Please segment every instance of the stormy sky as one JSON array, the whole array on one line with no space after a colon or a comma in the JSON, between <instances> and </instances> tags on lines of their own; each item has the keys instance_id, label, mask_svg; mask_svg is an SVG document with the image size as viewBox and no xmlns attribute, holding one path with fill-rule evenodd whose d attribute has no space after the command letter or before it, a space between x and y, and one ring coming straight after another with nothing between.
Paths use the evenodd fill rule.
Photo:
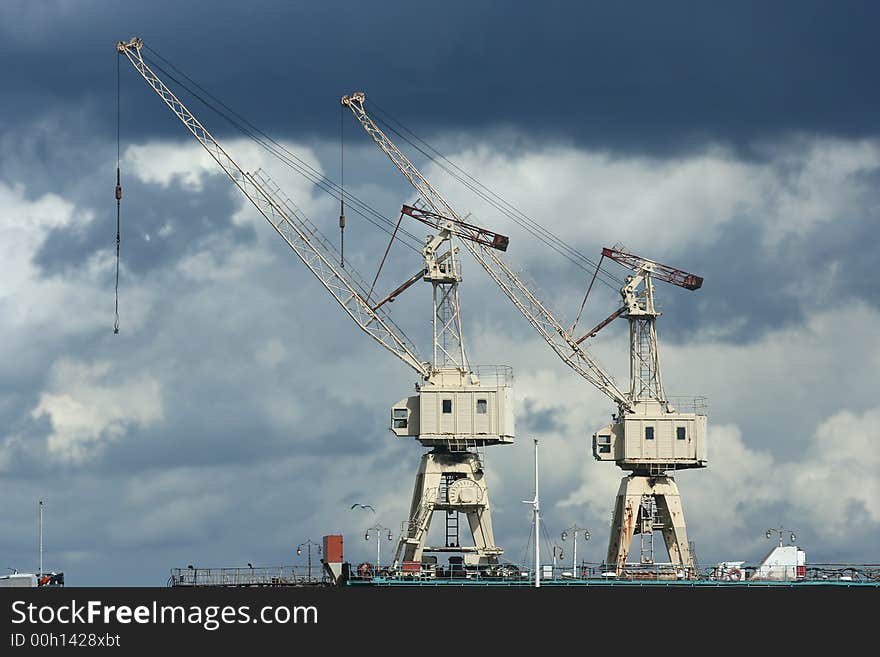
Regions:
<instances>
[{"instance_id":1,"label":"stormy sky","mask_svg":"<svg viewBox=\"0 0 880 657\"><path fill-rule=\"evenodd\" d=\"M696 293L658 283L661 353L667 391L709 397L709 468L678 474L689 532L701 562L760 559L768 548L767 527L794 529L809 562L873 562L880 551L880 433L877 262L880 166L876 30L880 9L868 2L695 3L494 2L12 2L0 3L0 265L0 497L0 567L37 568L36 500L46 500L46 568L65 571L69 585L162 586L172 567L297 564L296 545L340 532L352 563L374 558L362 532L377 522L397 530L407 513L421 447L388 432L389 406L412 392L417 375L361 333L126 61L116 56L115 42L139 35L160 56L327 178L340 182L340 125L346 189L392 223L416 194L338 102L341 95L363 89L372 107L395 119L575 249L593 258L613 243L705 277ZM510 561L521 561L528 547L533 436L541 440L542 506L551 541L573 522L589 528L593 538L578 555L595 563L605 557L612 504L622 472L590 456L589 435L609 419L612 403L560 362L473 261L463 254L462 306L468 351L473 365L505 364L514 367L518 442L485 453L497 541ZM463 215L511 237L508 261L525 268L564 323L573 322L590 276L450 178L416 150L409 155ZM247 171L262 167L327 235L337 240L338 201L260 148L196 98L180 96ZM389 236L349 211L345 255L367 280L374 276ZM430 293L418 284L393 304L392 314L427 359L430 351ZM114 335L115 186L118 64L123 197L119 335ZM626 386L627 328L619 319L590 343L595 356ZM376 287L388 291L421 267L418 253L398 242L391 250ZM580 320L587 329L618 307L614 287L597 284ZM419 243L428 230L412 222L402 225ZM612 263L605 268L620 279L626 272ZM377 514L349 507L369 502Z\"/></svg>"}]
</instances>

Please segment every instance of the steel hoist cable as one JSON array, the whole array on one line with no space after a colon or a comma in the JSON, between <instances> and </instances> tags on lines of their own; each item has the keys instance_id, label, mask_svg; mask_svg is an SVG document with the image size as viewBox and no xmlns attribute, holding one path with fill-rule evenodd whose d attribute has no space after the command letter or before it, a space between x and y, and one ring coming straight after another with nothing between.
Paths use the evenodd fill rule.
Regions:
<instances>
[{"instance_id":1,"label":"steel hoist cable","mask_svg":"<svg viewBox=\"0 0 880 657\"><path fill-rule=\"evenodd\" d=\"M604 252L596 266L596 269L594 273L576 317L572 326L569 332L574 332L585 306L602 263L605 257Z\"/></svg>"},{"instance_id":2,"label":"steel hoist cable","mask_svg":"<svg viewBox=\"0 0 880 657\"><path fill-rule=\"evenodd\" d=\"M144 45L146 49L193 86L189 86L159 64L154 61L150 64L211 111L218 115L277 159L298 173L331 196L341 195L349 201L356 213L384 232L391 235L393 222L363 200L344 190L321 172L315 169L291 151L256 126L206 89L154 49ZM421 247L421 239L402 228L398 232L398 237L407 248L420 253ZM193 87L203 93L197 93Z\"/></svg>"},{"instance_id":3,"label":"steel hoist cable","mask_svg":"<svg viewBox=\"0 0 880 657\"><path fill-rule=\"evenodd\" d=\"M120 114L120 55L117 55L116 98L117 111L116 140L117 159L116 166L116 185L115 189L116 207L116 261L115 284L115 309L114 334L119 334L119 280L120 258L121 230L121 206L122 192L120 168L120 125L121 121Z\"/></svg>"},{"instance_id":4,"label":"steel hoist cable","mask_svg":"<svg viewBox=\"0 0 880 657\"><path fill-rule=\"evenodd\" d=\"M344 255L344 232L346 220L345 219L344 194L344 107L340 104L340 199L340 214L339 218L340 238L340 267L345 268ZM394 239L394 235L392 235L392 240Z\"/></svg>"},{"instance_id":5,"label":"steel hoist cable","mask_svg":"<svg viewBox=\"0 0 880 657\"><path fill-rule=\"evenodd\" d=\"M592 267L597 265L595 261L578 251L558 236L486 186L465 170L446 157L438 150L373 101L372 105L386 118L377 117L380 123L476 195L484 200L497 210L515 222L539 240L580 268L589 271L586 265ZM622 283L613 273L601 269L599 281L616 290ZM396 129L392 123L398 125Z\"/></svg>"},{"instance_id":6,"label":"steel hoist cable","mask_svg":"<svg viewBox=\"0 0 880 657\"><path fill-rule=\"evenodd\" d=\"M370 299L375 288L375 287L393 243L397 232L401 224L404 215L402 212L401 214L394 232L389 241L374 278L367 296L368 301Z\"/></svg>"}]
</instances>

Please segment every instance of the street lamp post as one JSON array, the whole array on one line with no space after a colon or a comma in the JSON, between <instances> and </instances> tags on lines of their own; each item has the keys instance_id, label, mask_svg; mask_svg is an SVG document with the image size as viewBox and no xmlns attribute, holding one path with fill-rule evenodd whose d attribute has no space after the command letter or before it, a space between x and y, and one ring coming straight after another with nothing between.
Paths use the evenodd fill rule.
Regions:
<instances>
[{"instance_id":1,"label":"street lamp post","mask_svg":"<svg viewBox=\"0 0 880 657\"><path fill-rule=\"evenodd\" d=\"M309 539L298 546L296 551L297 555L301 555L303 546L307 546L308 562L308 581L311 582L312 578L311 574L312 570L311 549L313 545L316 546L317 552L319 554L321 554L321 548L320 544L314 542Z\"/></svg>"},{"instance_id":2,"label":"street lamp post","mask_svg":"<svg viewBox=\"0 0 880 657\"><path fill-rule=\"evenodd\" d=\"M563 547L556 544L552 544L552 567L554 579L556 578L557 564L557 556L561 562L564 557Z\"/></svg>"},{"instance_id":3,"label":"street lamp post","mask_svg":"<svg viewBox=\"0 0 880 657\"><path fill-rule=\"evenodd\" d=\"M787 531L791 534L789 537L792 545L796 539L796 535L794 531L788 530L780 526L779 528L767 529L765 534L768 539L772 538L773 533L776 532L778 533L778 546L781 547L783 546L783 533Z\"/></svg>"},{"instance_id":4,"label":"street lamp post","mask_svg":"<svg viewBox=\"0 0 880 657\"><path fill-rule=\"evenodd\" d=\"M793 545L796 538L795 532L781 526L778 528L767 529L765 535L767 539L771 539L774 532L778 534L778 547L783 547L783 533L788 532L791 545ZM784 567L784 576L787 581L791 577L797 578L798 568L798 561L796 560L793 573L789 572L789 567Z\"/></svg>"},{"instance_id":5,"label":"street lamp post","mask_svg":"<svg viewBox=\"0 0 880 657\"><path fill-rule=\"evenodd\" d=\"M567 540L569 533L572 537L573 543L573 577L578 578L577 559L577 545L578 533L582 533L583 540L587 541L590 540L590 532L585 528L580 527L576 524L562 531L561 538L564 542Z\"/></svg>"},{"instance_id":6,"label":"street lamp post","mask_svg":"<svg viewBox=\"0 0 880 657\"><path fill-rule=\"evenodd\" d=\"M378 575L380 560L380 555L381 535L383 531L387 531L387 540L389 541L393 540L392 530L377 523L377 524L367 529L364 536L366 541L370 541L370 533L372 530L375 534L377 542L377 553L376 560L375 575Z\"/></svg>"}]
</instances>

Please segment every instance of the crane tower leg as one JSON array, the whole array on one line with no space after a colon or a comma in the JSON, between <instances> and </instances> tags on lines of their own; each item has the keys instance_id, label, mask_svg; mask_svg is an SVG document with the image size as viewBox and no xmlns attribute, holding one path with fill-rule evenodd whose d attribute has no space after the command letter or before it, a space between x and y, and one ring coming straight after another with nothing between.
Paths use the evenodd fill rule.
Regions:
<instances>
[{"instance_id":1,"label":"crane tower leg","mask_svg":"<svg viewBox=\"0 0 880 657\"><path fill-rule=\"evenodd\" d=\"M694 563L689 547L683 510L677 484L671 476L664 475L656 476L633 474L622 479L617 496L607 557L607 563L619 576L625 571L632 544L634 534L640 532L642 527L661 530L671 563L675 566L683 566L688 578L695 575ZM643 496L652 496L655 502L656 518L646 519L641 518Z\"/></svg>"},{"instance_id":2,"label":"crane tower leg","mask_svg":"<svg viewBox=\"0 0 880 657\"><path fill-rule=\"evenodd\" d=\"M395 565L405 562L421 562L425 552L442 552L462 554L466 563L472 565L495 564L503 551L495 545L491 519L491 510L484 472L479 455L469 451L450 451L440 448L436 448L422 457L414 488L409 521L405 522L396 550ZM458 544L433 547L425 545L434 513L441 511L466 514L474 543L471 547Z\"/></svg>"}]
</instances>

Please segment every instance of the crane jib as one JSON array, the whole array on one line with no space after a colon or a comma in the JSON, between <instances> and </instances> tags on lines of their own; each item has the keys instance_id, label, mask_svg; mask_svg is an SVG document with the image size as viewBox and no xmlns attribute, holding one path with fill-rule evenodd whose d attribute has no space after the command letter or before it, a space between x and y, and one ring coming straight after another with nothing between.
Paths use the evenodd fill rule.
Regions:
<instances>
[{"instance_id":1,"label":"crane jib","mask_svg":"<svg viewBox=\"0 0 880 657\"><path fill-rule=\"evenodd\" d=\"M455 227L454 231L456 235L501 251L506 251L509 244L509 237L494 232L462 221L456 218L446 217L437 213L403 204L401 212L434 228L440 228L442 222L451 222Z\"/></svg>"},{"instance_id":2,"label":"crane jib","mask_svg":"<svg viewBox=\"0 0 880 657\"><path fill-rule=\"evenodd\" d=\"M418 355L412 342L393 321L389 315L378 314L367 302L361 292L367 290L350 269L338 267L336 254L325 246L329 243L309 221L281 194L281 190L266 176L249 175L233 160L220 144L145 62L140 49L145 45L140 38L117 42L117 52L125 56L140 75L262 215L358 326L375 340L426 379L430 373L429 367Z\"/></svg>"},{"instance_id":3,"label":"crane jib","mask_svg":"<svg viewBox=\"0 0 880 657\"><path fill-rule=\"evenodd\" d=\"M641 267L650 266L651 273L654 278L691 290L697 290L702 286L703 278L699 276L629 253L610 248L604 247L601 254L637 272Z\"/></svg>"}]
</instances>

